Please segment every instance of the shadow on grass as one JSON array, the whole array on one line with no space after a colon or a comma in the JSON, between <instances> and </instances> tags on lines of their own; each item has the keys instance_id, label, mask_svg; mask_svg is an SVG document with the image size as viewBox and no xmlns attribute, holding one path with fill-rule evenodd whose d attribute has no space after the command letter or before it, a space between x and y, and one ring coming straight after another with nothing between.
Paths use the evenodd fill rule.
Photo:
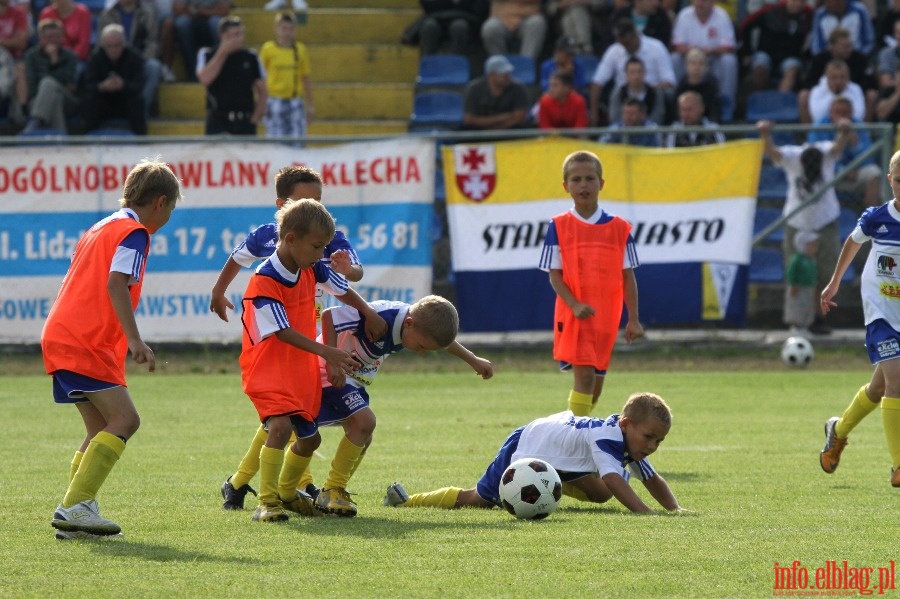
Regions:
<instances>
[{"instance_id":1,"label":"shadow on grass","mask_svg":"<svg viewBox=\"0 0 900 599\"><path fill-rule=\"evenodd\" d=\"M401 521L392 518L366 517L340 518L336 517L314 518L293 518L288 522L274 525L294 528L299 532L310 535L345 536L357 536L369 539L383 537L395 538L432 530L447 530L455 533L468 528L479 531L492 530L510 530L529 521L517 520L509 514L498 509L484 510L485 514L497 518L497 522L485 522L481 520L474 522L453 518L443 520L444 515L462 510L434 511L441 515L441 520L422 521L421 519ZM543 523L553 521L555 515L545 520L533 521ZM421 515L425 510L415 509Z\"/></svg>"},{"instance_id":2,"label":"shadow on grass","mask_svg":"<svg viewBox=\"0 0 900 599\"><path fill-rule=\"evenodd\" d=\"M209 554L204 552L178 549L169 546L124 540L107 540L99 539L85 542L90 544L92 550L111 557L133 558L140 559L150 562L208 562L231 563L242 565L260 565L265 563L245 555L226 556Z\"/></svg>"},{"instance_id":3,"label":"shadow on grass","mask_svg":"<svg viewBox=\"0 0 900 599\"><path fill-rule=\"evenodd\" d=\"M672 472L668 473L660 472L667 482L672 481L683 483L692 482L696 482L709 477L707 475L696 472Z\"/></svg>"}]
</instances>

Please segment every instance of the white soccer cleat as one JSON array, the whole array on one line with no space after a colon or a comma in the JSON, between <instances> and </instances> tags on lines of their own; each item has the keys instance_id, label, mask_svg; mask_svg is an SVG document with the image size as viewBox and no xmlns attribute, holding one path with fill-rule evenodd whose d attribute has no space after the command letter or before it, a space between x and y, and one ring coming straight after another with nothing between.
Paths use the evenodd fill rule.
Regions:
<instances>
[{"instance_id":1,"label":"white soccer cleat","mask_svg":"<svg viewBox=\"0 0 900 599\"><path fill-rule=\"evenodd\" d=\"M265 10L277 10L282 9L286 7L286 0L271 0L265 4L264 7Z\"/></svg>"},{"instance_id":2,"label":"white soccer cleat","mask_svg":"<svg viewBox=\"0 0 900 599\"><path fill-rule=\"evenodd\" d=\"M401 483L395 482L387 487L387 491L383 501L383 505L395 507L406 503L409 499L409 495Z\"/></svg>"},{"instance_id":3,"label":"white soccer cleat","mask_svg":"<svg viewBox=\"0 0 900 599\"><path fill-rule=\"evenodd\" d=\"M308 10L308 4L306 0L292 0L293 8L296 11L300 12L304 12Z\"/></svg>"},{"instance_id":4,"label":"white soccer cleat","mask_svg":"<svg viewBox=\"0 0 900 599\"><path fill-rule=\"evenodd\" d=\"M60 503L55 512L51 524L56 529L68 532L83 532L101 536L115 535L121 532L121 526L99 515L99 507L96 500L87 500L65 509Z\"/></svg>"}]
</instances>

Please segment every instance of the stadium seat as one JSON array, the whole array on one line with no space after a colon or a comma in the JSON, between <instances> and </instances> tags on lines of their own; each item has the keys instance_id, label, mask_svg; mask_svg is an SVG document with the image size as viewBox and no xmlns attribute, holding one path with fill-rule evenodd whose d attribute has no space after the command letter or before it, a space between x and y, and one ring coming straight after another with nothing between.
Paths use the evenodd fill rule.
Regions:
<instances>
[{"instance_id":1,"label":"stadium seat","mask_svg":"<svg viewBox=\"0 0 900 599\"><path fill-rule=\"evenodd\" d=\"M51 128L37 128L30 130L22 130L16 135L19 137L49 137L66 136L67 132Z\"/></svg>"},{"instance_id":2,"label":"stadium seat","mask_svg":"<svg viewBox=\"0 0 900 599\"><path fill-rule=\"evenodd\" d=\"M764 164L761 171L757 196L759 200L769 200L784 201L787 194L787 182L784 170L779 167L769 164Z\"/></svg>"},{"instance_id":3,"label":"stadium seat","mask_svg":"<svg viewBox=\"0 0 900 599\"><path fill-rule=\"evenodd\" d=\"M106 0L79 0L79 2L83 4L94 14L99 15L106 7Z\"/></svg>"},{"instance_id":4,"label":"stadium seat","mask_svg":"<svg viewBox=\"0 0 900 599\"><path fill-rule=\"evenodd\" d=\"M748 279L752 283L781 283L784 279L784 264L781 250L766 248L753 248L751 254L751 260Z\"/></svg>"},{"instance_id":5,"label":"stadium seat","mask_svg":"<svg viewBox=\"0 0 900 599\"><path fill-rule=\"evenodd\" d=\"M468 58L462 55L449 54L425 55L420 59L416 84L417 88L432 87L463 87L470 81L470 67Z\"/></svg>"},{"instance_id":6,"label":"stadium seat","mask_svg":"<svg viewBox=\"0 0 900 599\"><path fill-rule=\"evenodd\" d=\"M410 130L429 128L455 128L462 124L463 116L463 98L462 93L446 91L436 92L422 92L416 93L410 123Z\"/></svg>"},{"instance_id":7,"label":"stadium seat","mask_svg":"<svg viewBox=\"0 0 900 599\"><path fill-rule=\"evenodd\" d=\"M734 106L730 97L724 94L720 95L721 111L721 123L728 123L732 122L734 113Z\"/></svg>"},{"instance_id":8,"label":"stadium seat","mask_svg":"<svg viewBox=\"0 0 900 599\"><path fill-rule=\"evenodd\" d=\"M765 90L750 93L747 98L747 121L752 123L761 120L768 120L785 123L795 123L799 121L799 107L796 93L770 90Z\"/></svg>"},{"instance_id":9,"label":"stadium seat","mask_svg":"<svg viewBox=\"0 0 900 599\"><path fill-rule=\"evenodd\" d=\"M576 55L575 61L581 65L586 81L590 82L599 63L600 58L590 55Z\"/></svg>"},{"instance_id":10,"label":"stadium seat","mask_svg":"<svg viewBox=\"0 0 900 599\"><path fill-rule=\"evenodd\" d=\"M535 85L537 82L535 61L529 56L507 54L506 57L513 65L514 69L513 74L514 79L524 85L529 86Z\"/></svg>"},{"instance_id":11,"label":"stadium seat","mask_svg":"<svg viewBox=\"0 0 900 599\"><path fill-rule=\"evenodd\" d=\"M755 213L753 231L754 239L765 229L773 223L779 220L782 214L782 210L775 208L757 208ZM770 232L765 239L766 242L781 243L784 238L784 234L783 227L779 227Z\"/></svg>"}]
</instances>

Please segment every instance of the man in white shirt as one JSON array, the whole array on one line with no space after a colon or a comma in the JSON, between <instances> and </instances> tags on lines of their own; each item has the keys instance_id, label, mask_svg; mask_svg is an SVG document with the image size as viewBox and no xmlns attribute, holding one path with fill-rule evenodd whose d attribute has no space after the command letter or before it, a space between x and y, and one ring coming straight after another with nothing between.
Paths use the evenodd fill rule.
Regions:
<instances>
[{"instance_id":1,"label":"man in white shirt","mask_svg":"<svg viewBox=\"0 0 900 599\"><path fill-rule=\"evenodd\" d=\"M738 65L736 54L736 42L733 24L727 12L722 8L715 5L715 0L693 0L693 6L684 7L677 15L673 29L672 42L672 61L678 80L684 75L685 55L693 48L699 48L705 52L709 58L711 71L718 79L723 94L729 97L733 106L736 100Z\"/></svg>"}]
</instances>

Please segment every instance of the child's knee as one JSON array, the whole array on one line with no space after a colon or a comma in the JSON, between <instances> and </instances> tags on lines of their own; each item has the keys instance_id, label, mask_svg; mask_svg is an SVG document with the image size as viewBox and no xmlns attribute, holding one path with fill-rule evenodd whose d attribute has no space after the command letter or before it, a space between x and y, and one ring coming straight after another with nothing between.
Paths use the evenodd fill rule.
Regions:
<instances>
[{"instance_id":1,"label":"child's knee","mask_svg":"<svg viewBox=\"0 0 900 599\"><path fill-rule=\"evenodd\" d=\"M350 419L349 424L350 432L354 433L358 436L369 438L373 433L376 426L376 418L374 414L371 410L361 410L353 415Z\"/></svg>"}]
</instances>

